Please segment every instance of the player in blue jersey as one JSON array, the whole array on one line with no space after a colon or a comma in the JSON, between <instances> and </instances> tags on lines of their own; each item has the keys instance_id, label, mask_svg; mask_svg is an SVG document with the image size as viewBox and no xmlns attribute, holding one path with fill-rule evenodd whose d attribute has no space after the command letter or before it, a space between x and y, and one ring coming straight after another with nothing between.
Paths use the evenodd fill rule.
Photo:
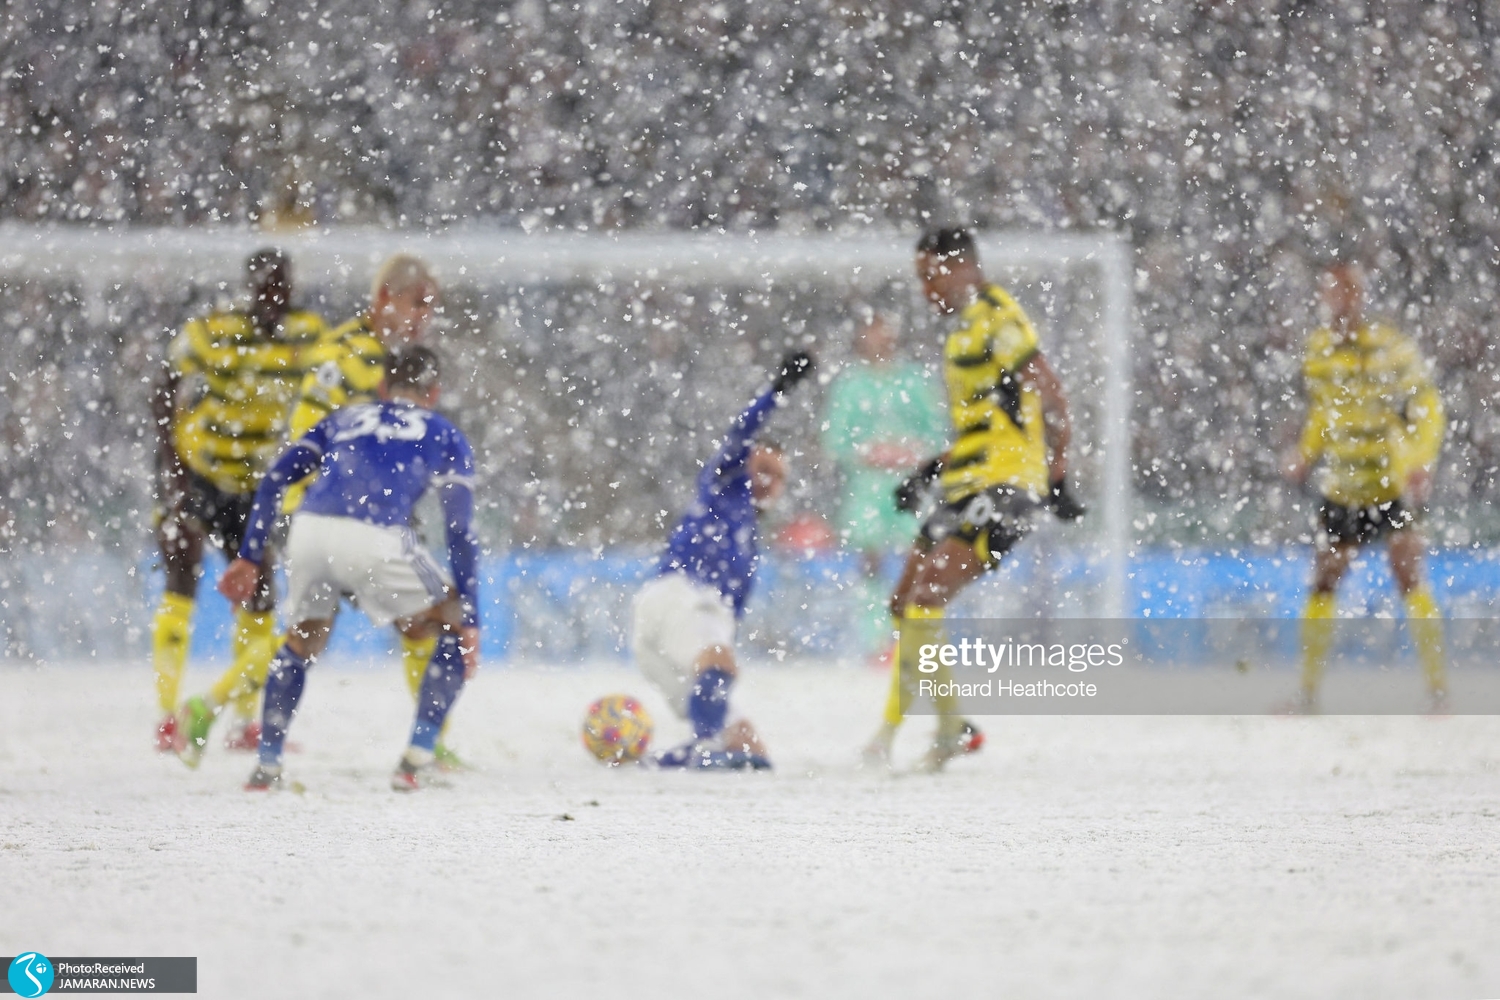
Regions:
<instances>
[{"instance_id":1,"label":"player in blue jersey","mask_svg":"<svg viewBox=\"0 0 1500 1000\"><path fill-rule=\"evenodd\" d=\"M471 528L473 452L462 432L432 409L439 395L437 358L429 349L412 346L390 358L380 401L343 407L321 421L276 461L258 488L240 554L221 579L220 591L233 602L251 597L269 533L287 487L318 472L292 522L285 548L291 629L273 661L265 690L258 765L246 787L256 791L281 785L283 741L302 694L306 671L327 644L342 595L349 595L376 625L392 620L406 637L438 639L421 687L409 745L391 778L398 792L423 787L432 772L435 742L453 702L478 665L477 544ZM421 545L410 525L414 505L429 488L437 489L444 517L451 580Z\"/></svg>"},{"instance_id":2,"label":"player in blue jersey","mask_svg":"<svg viewBox=\"0 0 1500 1000\"><path fill-rule=\"evenodd\" d=\"M771 385L738 416L712 459L697 477L697 496L671 533L656 576L642 587L634 603L632 648L640 669L664 694L673 710L692 725L693 739L655 756L661 767L755 769L771 767L764 747L749 720L729 718L729 694L738 672L734 654L735 625L745 609L757 560L757 514L779 496L785 483L785 465L779 449L753 440L767 417L783 401L788 391L811 372L814 360L806 352L796 352L785 357Z\"/></svg>"}]
</instances>

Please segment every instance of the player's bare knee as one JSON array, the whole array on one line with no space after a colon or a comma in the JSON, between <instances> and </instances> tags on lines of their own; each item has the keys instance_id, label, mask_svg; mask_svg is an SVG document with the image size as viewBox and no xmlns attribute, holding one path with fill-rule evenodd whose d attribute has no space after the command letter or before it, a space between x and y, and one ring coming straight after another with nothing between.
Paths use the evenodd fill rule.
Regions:
<instances>
[{"instance_id":1,"label":"player's bare knee","mask_svg":"<svg viewBox=\"0 0 1500 1000\"><path fill-rule=\"evenodd\" d=\"M739 719L727 725L722 734L725 750L749 753L761 756L767 756L766 747L752 723L745 719Z\"/></svg>"},{"instance_id":2,"label":"player's bare knee","mask_svg":"<svg viewBox=\"0 0 1500 1000\"><path fill-rule=\"evenodd\" d=\"M394 623L397 630L405 637L416 640L425 640L434 638L444 631L455 631L463 625L463 608L461 600L455 596L449 598L418 614L404 619L399 619Z\"/></svg>"},{"instance_id":3,"label":"player's bare knee","mask_svg":"<svg viewBox=\"0 0 1500 1000\"><path fill-rule=\"evenodd\" d=\"M1313 589L1320 593L1331 593L1336 590L1357 548L1344 543L1336 543L1328 547L1317 550L1315 557Z\"/></svg>"},{"instance_id":4,"label":"player's bare knee","mask_svg":"<svg viewBox=\"0 0 1500 1000\"><path fill-rule=\"evenodd\" d=\"M1416 531L1396 532L1390 543L1388 554L1392 573L1400 593L1404 596L1422 587L1424 580L1424 570L1423 559L1425 544L1424 540Z\"/></svg>"},{"instance_id":5,"label":"player's bare knee","mask_svg":"<svg viewBox=\"0 0 1500 1000\"><path fill-rule=\"evenodd\" d=\"M707 647L698 654L693 663L694 672L699 674L711 669L718 669L732 677L737 676L737 668L732 649L717 644Z\"/></svg>"},{"instance_id":6,"label":"player's bare knee","mask_svg":"<svg viewBox=\"0 0 1500 1000\"><path fill-rule=\"evenodd\" d=\"M332 621L324 619L310 619L293 625L288 631L287 643L297 655L305 658L318 656L326 648L331 634Z\"/></svg>"}]
</instances>

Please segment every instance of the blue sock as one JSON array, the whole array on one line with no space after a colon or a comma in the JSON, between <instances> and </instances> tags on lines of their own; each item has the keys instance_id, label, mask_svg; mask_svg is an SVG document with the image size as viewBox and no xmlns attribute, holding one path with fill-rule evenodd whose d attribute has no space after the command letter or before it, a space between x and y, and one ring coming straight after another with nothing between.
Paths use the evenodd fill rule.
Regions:
<instances>
[{"instance_id":1,"label":"blue sock","mask_svg":"<svg viewBox=\"0 0 1500 1000\"><path fill-rule=\"evenodd\" d=\"M264 702L261 734L258 750L259 763L268 766L280 766L286 732L292 720L303 693L306 673L311 658L304 659L291 650L287 644L283 644L270 665L264 690Z\"/></svg>"},{"instance_id":2,"label":"blue sock","mask_svg":"<svg viewBox=\"0 0 1500 1000\"><path fill-rule=\"evenodd\" d=\"M687 703L688 717L693 726L694 738L700 740L714 737L724 729L728 713L729 691L734 679L727 671L714 667L699 672Z\"/></svg>"},{"instance_id":3,"label":"blue sock","mask_svg":"<svg viewBox=\"0 0 1500 1000\"><path fill-rule=\"evenodd\" d=\"M456 632L446 631L441 634L424 676L417 700L417 712L411 736L411 746L429 751L433 750L446 717L464 684L464 666L459 648L459 638Z\"/></svg>"}]
</instances>

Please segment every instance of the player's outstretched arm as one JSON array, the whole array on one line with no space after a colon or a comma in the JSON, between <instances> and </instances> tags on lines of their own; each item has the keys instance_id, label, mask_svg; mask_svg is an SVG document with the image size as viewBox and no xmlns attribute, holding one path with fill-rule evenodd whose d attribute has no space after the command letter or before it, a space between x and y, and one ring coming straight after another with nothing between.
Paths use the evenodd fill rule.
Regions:
<instances>
[{"instance_id":1,"label":"player's outstretched arm","mask_svg":"<svg viewBox=\"0 0 1500 1000\"><path fill-rule=\"evenodd\" d=\"M771 385L753 400L749 406L737 416L712 462L705 469L703 474L715 479L728 475L745 463L754 437L772 411L783 402L790 390L812 373L815 363L812 354L799 350L786 354L773 374Z\"/></svg>"},{"instance_id":2,"label":"player's outstretched arm","mask_svg":"<svg viewBox=\"0 0 1500 1000\"><path fill-rule=\"evenodd\" d=\"M271 466L258 485L239 554L241 558L257 564L263 560L266 540L275 521L287 487L306 478L320 467L324 452L324 442L318 432L326 425L320 424L309 435L291 447Z\"/></svg>"},{"instance_id":3,"label":"player's outstretched arm","mask_svg":"<svg viewBox=\"0 0 1500 1000\"><path fill-rule=\"evenodd\" d=\"M785 395L792 388L811 374L815 366L815 361L812 355L804 350L796 350L784 356L773 378L772 389L776 394Z\"/></svg>"},{"instance_id":4,"label":"player's outstretched arm","mask_svg":"<svg viewBox=\"0 0 1500 1000\"><path fill-rule=\"evenodd\" d=\"M248 604L259 584L267 539L288 485L304 479L320 466L323 452L320 445L306 439L286 451L266 474L258 485L239 554L226 570L217 587L220 593L233 603L243 605Z\"/></svg>"},{"instance_id":5,"label":"player's outstretched arm","mask_svg":"<svg viewBox=\"0 0 1500 1000\"><path fill-rule=\"evenodd\" d=\"M1304 361L1303 372L1304 392L1309 399L1309 405L1296 443L1283 458L1283 475L1294 484L1300 486L1306 482L1310 471L1320 458L1323 450L1325 435L1330 425L1331 415L1318 401L1321 394L1315 391L1315 382L1325 377L1309 370L1309 364Z\"/></svg>"},{"instance_id":6,"label":"player's outstretched arm","mask_svg":"<svg viewBox=\"0 0 1500 1000\"><path fill-rule=\"evenodd\" d=\"M151 412L156 431L156 466L158 477L159 502L164 509L171 510L178 506L186 491L186 470L177 452L173 437L177 400L181 377L173 367L167 366L158 382L152 387Z\"/></svg>"},{"instance_id":7,"label":"player's outstretched arm","mask_svg":"<svg viewBox=\"0 0 1500 1000\"><path fill-rule=\"evenodd\" d=\"M1407 470L1403 493L1409 503L1417 507L1425 506L1430 497L1431 487L1431 470L1440 453L1447 422L1443 401L1434 386L1424 380L1424 384L1404 408L1405 430L1403 445Z\"/></svg>"},{"instance_id":8,"label":"player's outstretched arm","mask_svg":"<svg viewBox=\"0 0 1500 1000\"><path fill-rule=\"evenodd\" d=\"M466 678L472 678L479 666L478 577L478 543L472 528L473 504L472 491L467 482L449 481L440 486L439 497L444 517L448 555L461 608L460 649L464 661Z\"/></svg>"},{"instance_id":9,"label":"player's outstretched arm","mask_svg":"<svg viewBox=\"0 0 1500 1000\"><path fill-rule=\"evenodd\" d=\"M1068 455L1072 432L1069 405L1060 380L1044 356L1038 351L1020 369L1021 380L1035 388L1041 398L1045 439L1048 451L1050 491L1048 502L1056 516L1064 520L1077 520L1086 513L1086 508L1072 495L1067 483Z\"/></svg>"}]
</instances>

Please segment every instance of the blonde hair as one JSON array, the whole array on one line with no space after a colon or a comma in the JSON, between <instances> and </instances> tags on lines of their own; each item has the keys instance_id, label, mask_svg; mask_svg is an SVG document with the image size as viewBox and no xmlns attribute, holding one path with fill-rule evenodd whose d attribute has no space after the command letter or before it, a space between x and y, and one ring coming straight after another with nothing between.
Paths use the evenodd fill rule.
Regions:
<instances>
[{"instance_id":1,"label":"blonde hair","mask_svg":"<svg viewBox=\"0 0 1500 1000\"><path fill-rule=\"evenodd\" d=\"M438 288L437 282L426 264L418 257L405 253L399 253L390 257L379 267L371 286L371 300L378 297L383 288L389 295L403 295L419 290L429 289L435 294Z\"/></svg>"}]
</instances>

